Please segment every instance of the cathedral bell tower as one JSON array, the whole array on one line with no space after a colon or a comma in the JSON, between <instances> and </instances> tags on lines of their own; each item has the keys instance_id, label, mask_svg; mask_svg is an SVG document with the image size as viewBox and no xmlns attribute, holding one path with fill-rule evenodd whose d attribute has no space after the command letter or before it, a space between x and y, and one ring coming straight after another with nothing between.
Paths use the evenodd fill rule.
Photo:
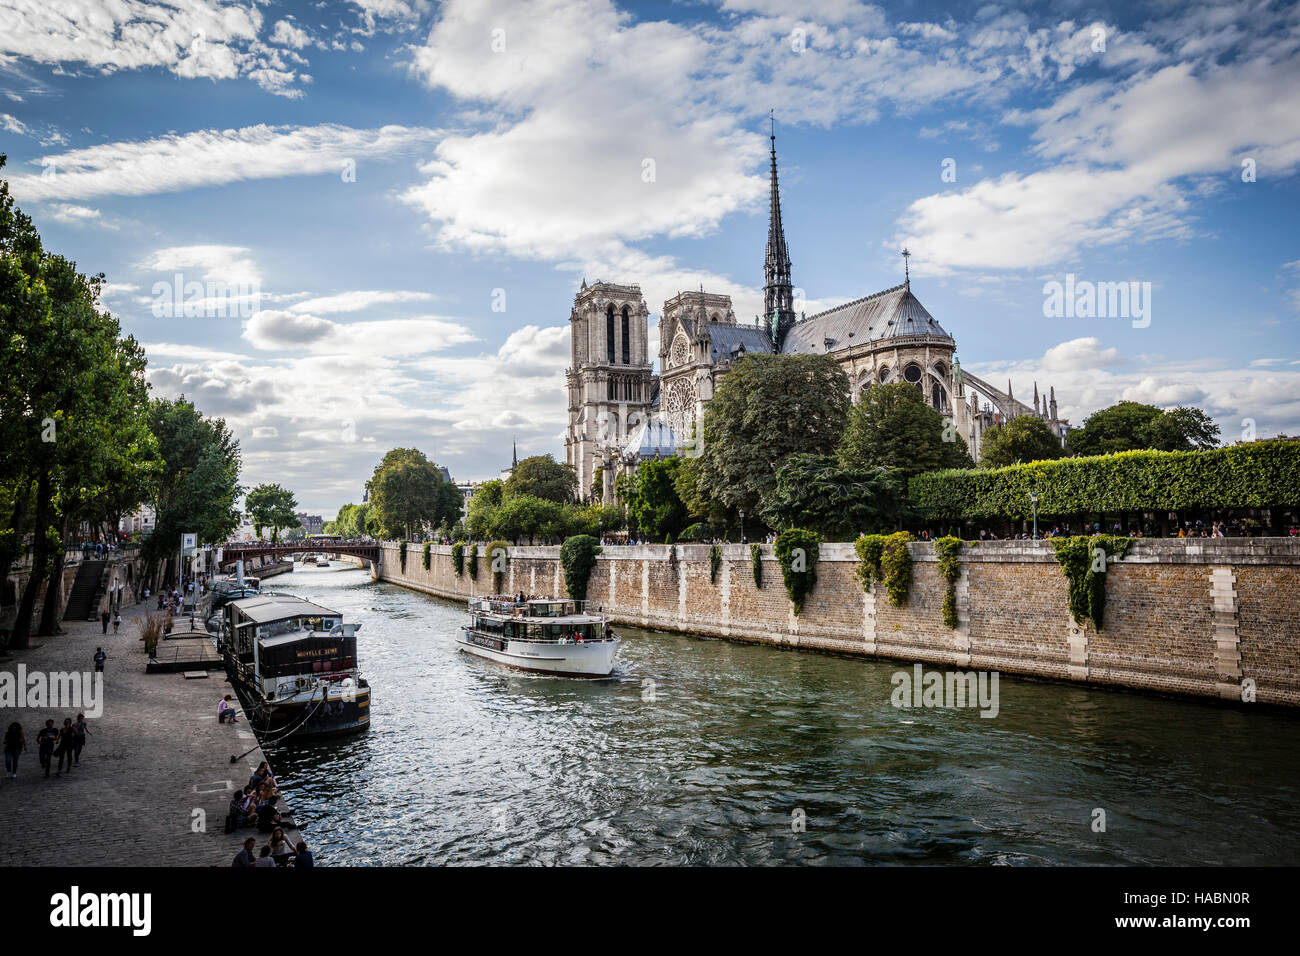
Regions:
<instances>
[{"instance_id":1,"label":"cathedral bell tower","mask_svg":"<svg viewBox=\"0 0 1300 956\"><path fill-rule=\"evenodd\" d=\"M600 281L588 286L584 279L571 312L571 364L566 373L568 397L568 427L566 433L566 460L578 476L578 498L612 502L614 473L623 448L632 431L647 419L652 390L652 368L648 353L648 311L638 285L623 285Z\"/></svg>"}]
</instances>

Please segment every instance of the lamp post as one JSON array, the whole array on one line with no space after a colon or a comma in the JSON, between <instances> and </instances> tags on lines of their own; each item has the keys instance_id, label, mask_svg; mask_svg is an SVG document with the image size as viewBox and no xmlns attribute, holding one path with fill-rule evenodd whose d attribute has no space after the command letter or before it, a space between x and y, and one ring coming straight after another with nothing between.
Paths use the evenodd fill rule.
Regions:
<instances>
[{"instance_id":1,"label":"lamp post","mask_svg":"<svg viewBox=\"0 0 1300 956\"><path fill-rule=\"evenodd\" d=\"M738 509L740 524L740 535L742 544L746 543L746 540L744 530L744 524L745 512L743 508Z\"/></svg>"},{"instance_id":2,"label":"lamp post","mask_svg":"<svg viewBox=\"0 0 1300 956\"><path fill-rule=\"evenodd\" d=\"M1031 501L1033 512L1033 539L1038 540L1037 523L1037 509L1038 493L1032 490L1029 494Z\"/></svg>"}]
</instances>

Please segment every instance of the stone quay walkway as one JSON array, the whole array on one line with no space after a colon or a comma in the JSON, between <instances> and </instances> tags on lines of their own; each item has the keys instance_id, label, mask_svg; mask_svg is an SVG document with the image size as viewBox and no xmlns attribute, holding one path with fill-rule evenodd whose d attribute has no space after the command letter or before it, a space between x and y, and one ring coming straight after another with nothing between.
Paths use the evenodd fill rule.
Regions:
<instances>
[{"instance_id":1,"label":"stone quay walkway","mask_svg":"<svg viewBox=\"0 0 1300 956\"><path fill-rule=\"evenodd\" d=\"M62 621L63 634L32 638L33 647L0 659L0 672L16 680L20 664L31 672L93 673L96 648L102 646L108 656L103 677L102 717L88 720L89 735L78 766L56 777L57 757L47 780L40 766L36 736L48 717L60 728L65 717L76 718L76 709L0 706L3 729L18 720L27 735L28 751L21 756L17 778L0 777L0 866L228 866L248 836L257 837L257 853L270 836L247 827L228 835L223 832L229 800L265 758L247 722L220 725L216 718L218 701L232 690L219 669L198 680L179 673L146 674L147 656L133 620L149 612L144 603L122 608L120 632L103 634L99 623ZM294 845L301 837L287 825L286 834ZM233 765L230 757L253 750ZM288 815L284 799L280 799L281 814Z\"/></svg>"}]
</instances>

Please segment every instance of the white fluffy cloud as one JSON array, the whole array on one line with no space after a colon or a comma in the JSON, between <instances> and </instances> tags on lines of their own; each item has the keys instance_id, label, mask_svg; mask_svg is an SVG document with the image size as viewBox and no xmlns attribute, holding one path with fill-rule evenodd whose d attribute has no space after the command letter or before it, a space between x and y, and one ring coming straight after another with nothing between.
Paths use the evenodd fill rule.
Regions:
<instances>
[{"instance_id":1,"label":"white fluffy cloud","mask_svg":"<svg viewBox=\"0 0 1300 956\"><path fill-rule=\"evenodd\" d=\"M156 67L186 78L228 79L247 75L269 92L294 97L303 95L293 84L302 78L282 50L272 45L281 41L273 36L269 44L258 39L264 20L256 2L233 0L60 0L56 3L24 2L0 4L0 55L25 58L39 63L81 65L104 73Z\"/></svg>"},{"instance_id":2,"label":"white fluffy cloud","mask_svg":"<svg viewBox=\"0 0 1300 956\"><path fill-rule=\"evenodd\" d=\"M9 180L14 195L24 200L81 199L104 195L144 195L248 180L330 173L341 178L346 164L370 159L385 160L413 151L437 138L437 131L392 125L366 131L336 124L305 127L259 125L238 129L197 131L142 141L110 143L41 157L33 163L44 167L41 173L13 175Z\"/></svg>"},{"instance_id":3,"label":"white fluffy cloud","mask_svg":"<svg viewBox=\"0 0 1300 956\"><path fill-rule=\"evenodd\" d=\"M474 341L474 337L466 327L452 320L435 317L423 317L342 323L304 313L281 310L261 310L249 318L242 337L255 348L263 350L305 350L319 354L394 357L423 354Z\"/></svg>"},{"instance_id":4,"label":"white fluffy cloud","mask_svg":"<svg viewBox=\"0 0 1300 956\"><path fill-rule=\"evenodd\" d=\"M156 250L140 263L140 268L160 273L193 272L192 278L232 286L257 286L261 280L261 271L248 248L228 245L211 244L207 245L174 246Z\"/></svg>"},{"instance_id":5,"label":"white fluffy cloud","mask_svg":"<svg viewBox=\"0 0 1300 956\"><path fill-rule=\"evenodd\" d=\"M326 296L313 298L299 302L289 307L289 311L297 313L320 313L327 314L362 311L375 305L411 302L429 301L434 298L433 294L426 292L394 290L357 290Z\"/></svg>"},{"instance_id":6,"label":"white fluffy cloud","mask_svg":"<svg viewBox=\"0 0 1300 956\"><path fill-rule=\"evenodd\" d=\"M1079 426L1089 414L1120 401L1136 401L1159 406L1196 405L1215 418L1226 441L1237 440L1248 418L1262 438L1281 432L1294 433L1295 423L1300 420L1300 367L1234 367L1220 360L1166 361L1146 357L1140 362L1122 356L1115 348L1102 348L1098 339L1089 337L1063 342L1047 350L1043 356L1032 360L972 364L969 369L994 384L1010 378L1017 397L1027 400L1036 382L1042 395L1055 386L1061 416Z\"/></svg>"}]
</instances>

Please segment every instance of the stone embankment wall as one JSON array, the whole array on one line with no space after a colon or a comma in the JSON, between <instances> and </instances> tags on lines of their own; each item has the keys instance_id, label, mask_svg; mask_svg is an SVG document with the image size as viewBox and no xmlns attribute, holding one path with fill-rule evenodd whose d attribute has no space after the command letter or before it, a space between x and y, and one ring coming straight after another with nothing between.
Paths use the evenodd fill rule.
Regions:
<instances>
[{"instance_id":1,"label":"stone embankment wall","mask_svg":"<svg viewBox=\"0 0 1300 956\"><path fill-rule=\"evenodd\" d=\"M958 628L946 627L941 611L945 587L930 543L912 543L913 577L906 605L895 608L878 586L865 593L855 576L856 558L851 543L822 545L816 585L799 616L792 614L772 548L765 545L761 588L755 585L748 545L725 545L716 581L710 581L709 545L611 547L602 552L589 584L588 598L616 623L783 646L848 653L1240 701L1247 682L1259 702L1300 707L1300 539L1260 539L1156 539L1135 541L1127 556L1108 567L1104 628L1080 627L1069 615L1066 580L1048 541L967 542L962 549L956 593ZM433 546L429 570L423 568L420 544L409 544L403 571L397 544L388 544L374 573L377 578L450 599L498 590L481 547L477 579L455 575L448 546ZM558 547L515 547L499 585L503 593L564 594Z\"/></svg>"}]
</instances>

